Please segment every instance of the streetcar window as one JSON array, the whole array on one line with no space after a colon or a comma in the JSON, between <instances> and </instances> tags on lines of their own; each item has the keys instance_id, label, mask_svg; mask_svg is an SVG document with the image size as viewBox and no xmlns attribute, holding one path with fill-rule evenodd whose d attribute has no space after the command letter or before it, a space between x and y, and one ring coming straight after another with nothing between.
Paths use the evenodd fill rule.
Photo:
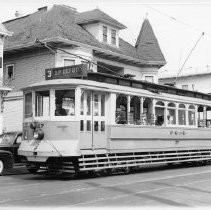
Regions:
<instances>
[{"instance_id":1,"label":"streetcar window","mask_svg":"<svg viewBox=\"0 0 211 210\"><path fill-rule=\"evenodd\" d=\"M189 125L195 125L195 107L192 105L191 105L187 108L189 109L188 112L188 119Z\"/></svg>"},{"instance_id":2,"label":"streetcar window","mask_svg":"<svg viewBox=\"0 0 211 210\"><path fill-rule=\"evenodd\" d=\"M179 104L178 115L178 119L179 125L186 125L186 116L185 105L183 104Z\"/></svg>"},{"instance_id":3,"label":"streetcar window","mask_svg":"<svg viewBox=\"0 0 211 210\"><path fill-rule=\"evenodd\" d=\"M175 125L176 123L176 110L175 109L176 107L174 103L170 103L168 104L167 113L167 124L171 125Z\"/></svg>"},{"instance_id":4,"label":"streetcar window","mask_svg":"<svg viewBox=\"0 0 211 210\"><path fill-rule=\"evenodd\" d=\"M171 125L175 125L176 123L176 111L173 109L167 109L167 124Z\"/></svg>"},{"instance_id":5,"label":"streetcar window","mask_svg":"<svg viewBox=\"0 0 211 210\"><path fill-rule=\"evenodd\" d=\"M84 91L81 96L81 109L80 114L83 115L84 115Z\"/></svg>"},{"instance_id":6,"label":"streetcar window","mask_svg":"<svg viewBox=\"0 0 211 210\"><path fill-rule=\"evenodd\" d=\"M24 113L25 118L27 118L32 117L33 113L32 115L32 93L28 93L26 94L25 95L25 107L24 111L25 109L25 115Z\"/></svg>"},{"instance_id":7,"label":"streetcar window","mask_svg":"<svg viewBox=\"0 0 211 210\"><path fill-rule=\"evenodd\" d=\"M165 106L164 108L165 104L161 101L157 101L159 102L156 102L155 109L155 117L156 115L155 120L155 125L162 126L164 123L164 114Z\"/></svg>"},{"instance_id":8,"label":"streetcar window","mask_svg":"<svg viewBox=\"0 0 211 210\"><path fill-rule=\"evenodd\" d=\"M116 100L116 118L115 120L117 124L123 124L127 123L127 97L124 95L119 95Z\"/></svg>"},{"instance_id":9,"label":"streetcar window","mask_svg":"<svg viewBox=\"0 0 211 210\"><path fill-rule=\"evenodd\" d=\"M154 123L155 119L155 117L152 111L153 107L153 103L151 98L145 98L143 105L143 113L146 115L141 115L145 118L142 119L143 124L146 125L150 125ZM163 117L161 116L159 116L160 125L164 124L163 123Z\"/></svg>"},{"instance_id":10,"label":"streetcar window","mask_svg":"<svg viewBox=\"0 0 211 210\"><path fill-rule=\"evenodd\" d=\"M99 105L98 94L94 94L94 116L98 116L99 114Z\"/></svg>"},{"instance_id":11,"label":"streetcar window","mask_svg":"<svg viewBox=\"0 0 211 210\"><path fill-rule=\"evenodd\" d=\"M84 121L82 119L80 122L80 131L84 131Z\"/></svg>"},{"instance_id":12,"label":"streetcar window","mask_svg":"<svg viewBox=\"0 0 211 210\"><path fill-rule=\"evenodd\" d=\"M55 112L55 116L73 116L75 113L75 90L55 90L55 96L56 100L55 101L56 107Z\"/></svg>"},{"instance_id":13,"label":"streetcar window","mask_svg":"<svg viewBox=\"0 0 211 210\"><path fill-rule=\"evenodd\" d=\"M105 116L105 95L101 95L101 116Z\"/></svg>"},{"instance_id":14,"label":"streetcar window","mask_svg":"<svg viewBox=\"0 0 211 210\"><path fill-rule=\"evenodd\" d=\"M91 92L87 92L87 115L91 115Z\"/></svg>"},{"instance_id":15,"label":"streetcar window","mask_svg":"<svg viewBox=\"0 0 211 210\"><path fill-rule=\"evenodd\" d=\"M101 131L105 131L105 121L101 121Z\"/></svg>"},{"instance_id":16,"label":"streetcar window","mask_svg":"<svg viewBox=\"0 0 211 210\"><path fill-rule=\"evenodd\" d=\"M206 117L207 117L206 121L206 125L209 129L211 126L211 107L207 107L206 112Z\"/></svg>"},{"instance_id":17,"label":"streetcar window","mask_svg":"<svg viewBox=\"0 0 211 210\"><path fill-rule=\"evenodd\" d=\"M204 115L203 111L203 107L201 104L198 108L198 126L201 127L205 127L205 123L203 118L205 117L202 115Z\"/></svg>"},{"instance_id":18,"label":"streetcar window","mask_svg":"<svg viewBox=\"0 0 211 210\"><path fill-rule=\"evenodd\" d=\"M35 93L35 116L49 116L50 112L50 96L49 91L38 91L36 92Z\"/></svg>"},{"instance_id":19,"label":"streetcar window","mask_svg":"<svg viewBox=\"0 0 211 210\"><path fill-rule=\"evenodd\" d=\"M130 104L130 116L129 114L130 119L129 120L131 124L140 124L140 101L139 97L135 96L133 97L132 98Z\"/></svg>"},{"instance_id":20,"label":"streetcar window","mask_svg":"<svg viewBox=\"0 0 211 210\"><path fill-rule=\"evenodd\" d=\"M87 131L91 131L91 121L89 119L87 122Z\"/></svg>"},{"instance_id":21,"label":"streetcar window","mask_svg":"<svg viewBox=\"0 0 211 210\"><path fill-rule=\"evenodd\" d=\"M94 131L98 131L99 128L97 127L99 127L98 122L99 121L94 121Z\"/></svg>"}]
</instances>

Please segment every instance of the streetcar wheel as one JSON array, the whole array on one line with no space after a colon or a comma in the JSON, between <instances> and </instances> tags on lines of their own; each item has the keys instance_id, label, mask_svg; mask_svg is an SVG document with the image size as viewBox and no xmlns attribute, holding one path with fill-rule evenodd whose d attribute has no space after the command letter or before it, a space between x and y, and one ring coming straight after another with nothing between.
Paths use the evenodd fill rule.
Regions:
<instances>
[{"instance_id":1,"label":"streetcar wheel","mask_svg":"<svg viewBox=\"0 0 211 210\"><path fill-rule=\"evenodd\" d=\"M4 169L4 163L1 159L0 161L0 176L3 175Z\"/></svg>"},{"instance_id":2,"label":"streetcar wheel","mask_svg":"<svg viewBox=\"0 0 211 210\"><path fill-rule=\"evenodd\" d=\"M123 173L126 175L130 173L130 168L126 167L128 168L124 168L123 171Z\"/></svg>"},{"instance_id":3,"label":"streetcar wheel","mask_svg":"<svg viewBox=\"0 0 211 210\"><path fill-rule=\"evenodd\" d=\"M28 171L31 173L36 173L40 168L40 166L38 165L30 165L26 166Z\"/></svg>"}]
</instances>

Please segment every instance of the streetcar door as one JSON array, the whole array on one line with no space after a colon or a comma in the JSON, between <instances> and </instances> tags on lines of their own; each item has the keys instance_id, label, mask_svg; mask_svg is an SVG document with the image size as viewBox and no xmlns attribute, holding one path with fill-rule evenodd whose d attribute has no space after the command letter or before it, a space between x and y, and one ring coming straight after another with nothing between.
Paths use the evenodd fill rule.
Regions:
<instances>
[{"instance_id":1,"label":"streetcar door","mask_svg":"<svg viewBox=\"0 0 211 210\"><path fill-rule=\"evenodd\" d=\"M106 109L105 111L106 93L104 92L93 92L92 96L93 98L93 102L92 127L93 133L92 131L93 137L93 147L96 148L106 148L106 138L105 119Z\"/></svg>"},{"instance_id":2,"label":"streetcar door","mask_svg":"<svg viewBox=\"0 0 211 210\"><path fill-rule=\"evenodd\" d=\"M106 144L105 123L105 106L106 94L104 93L85 90L81 92L81 99L80 120L80 148L83 149L93 149L106 148Z\"/></svg>"}]
</instances>

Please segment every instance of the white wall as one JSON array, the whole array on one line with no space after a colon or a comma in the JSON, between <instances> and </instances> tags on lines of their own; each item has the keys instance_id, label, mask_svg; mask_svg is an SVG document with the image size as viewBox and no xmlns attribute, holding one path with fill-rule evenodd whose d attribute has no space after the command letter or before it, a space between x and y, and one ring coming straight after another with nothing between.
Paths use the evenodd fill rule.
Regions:
<instances>
[{"instance_id":1,"label":"white wall","mask_svg":"<svg viewBox=\"0 0 211 210\"><path fill-rule=\"evenodd\" d=\"M4 106L3 119L3 130L7 132L8 131L20 131L22 130L23 114L23 93L21 92L10 92L5 98Z\"/></svg>"},{"instance_id":2,"label":"white wall","mask_svg":"<svg viewBox=\"0 0 211 210\"><path fill-rule=\"evenodd\" d=\"M182 85L188 85L188 90L192 90L207 93L211 93L211 74L203 74L199 75L194 75L187 77L180 77L178 78L176 83L176 87L181 88L182 88ZM173 79L162 79L162 84L164 83L173 82ZM193 90L193 86L194 84L194 88Z\"/></svg>"},{"instance_id":3,"label":"white wall","mask_svg":"<svg viewBox=\"0 0 211 210\"><path fill-rule=\"evenodd\" d=\"M88 31L98 40L100 40L100 24L98 23L94 23L96 24L90 24L82 26Z\"/></svg>"},{"instance_id":4,"label":"white wall","mask_svg":"<svg viewBox=\"0 0 211 210\"><path fill-rule=\"evenodd\" d=\"M126 64L117 62L115 61L107 60L102 58L94 57L95 62L97 62L97 61L112 65L124 68L124 74L132 74L137 76L133 78L139 80L145 80L145 76L154 76L154 82L157 83L158 83L158 68L152 67L147 67L149 68L143 67L139 67Z\"/></svg>"},{"instance_id":5,"label":"white wall","mask_svg":"<svg viewBox=\"0 0 211 210\"><path fill-rule=\"evenodd\" d=\"M73 55L70 55L64 52L57 50L57 52L55 62L55 67L60 67L64 66L64 59L70 59L75 60L75 65L81 64L81 61L84 59L81 59ZM92 54L92 50L90 49L85 48L81 47L74 47L76 48L68 49L63 49L66 51L70 53L75 54L84 58L91 61L93 58Z\"/></svg>"}]
</instances>

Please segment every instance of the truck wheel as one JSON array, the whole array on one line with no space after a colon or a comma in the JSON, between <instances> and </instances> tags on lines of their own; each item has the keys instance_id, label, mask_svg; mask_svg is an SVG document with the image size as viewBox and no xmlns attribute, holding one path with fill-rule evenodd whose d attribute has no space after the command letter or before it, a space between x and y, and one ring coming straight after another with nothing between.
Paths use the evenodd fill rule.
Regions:
<instances>
[{"instance_id":1,"label":"truck wheel","mask_svg":"<svg viewBox=\"0 0 211 210\"><path fill-rule=\"evenodd\" d=\"M4 163L1 159L0 161L0 176L3 175L4 169Z\"/></svg>"}]
</instances>

